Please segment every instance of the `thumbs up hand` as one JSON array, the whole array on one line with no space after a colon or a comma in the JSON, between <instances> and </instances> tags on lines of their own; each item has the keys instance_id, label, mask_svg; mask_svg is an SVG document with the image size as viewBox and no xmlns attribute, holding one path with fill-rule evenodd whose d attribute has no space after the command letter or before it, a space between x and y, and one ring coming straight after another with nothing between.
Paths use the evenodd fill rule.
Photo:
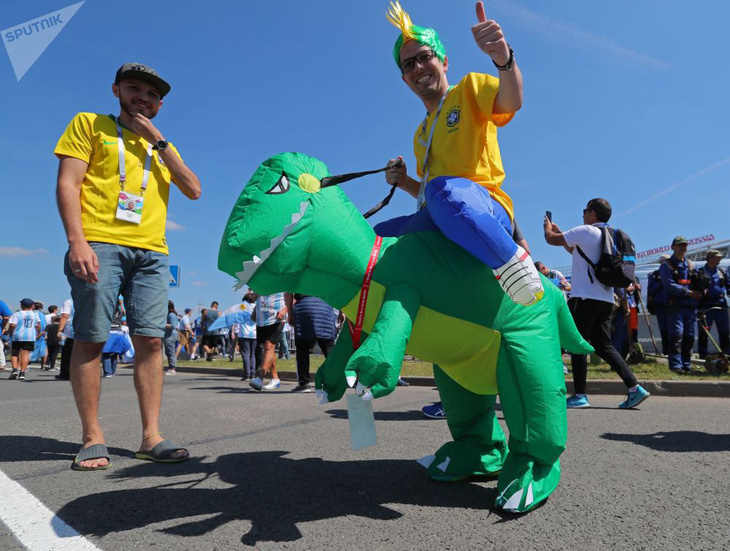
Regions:
<instances>
[{"instance_id":1,"label":"thumbs up hand","mask_svg":"<svg viewBox=\"0 0 730 551\"><path fill-rule=\"evenodd\" d=\"M479 0L476 4L477 23L471 29L478 47L485 53L498 65L503 65L507 63L509 59L509 48L503 34L501 27L496 21L487 19L483 2Z\"/></svg>"}]
</instances>

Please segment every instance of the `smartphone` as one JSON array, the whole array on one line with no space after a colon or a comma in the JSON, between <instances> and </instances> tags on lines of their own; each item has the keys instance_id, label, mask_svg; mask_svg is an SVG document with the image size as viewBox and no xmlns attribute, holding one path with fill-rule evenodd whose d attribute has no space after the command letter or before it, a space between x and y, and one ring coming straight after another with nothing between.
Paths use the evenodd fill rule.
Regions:
<instances>
[{"instance_id":1,"label":"smartphone","mask_svg":"<svg viewBox=\"0 0 730 551\"><path fill-rule=\"evenodd\" d=\"M550 211L546 211L545 216L547 220L551 223L552 223L552 212Z\"/></svg>"}]
</instances>

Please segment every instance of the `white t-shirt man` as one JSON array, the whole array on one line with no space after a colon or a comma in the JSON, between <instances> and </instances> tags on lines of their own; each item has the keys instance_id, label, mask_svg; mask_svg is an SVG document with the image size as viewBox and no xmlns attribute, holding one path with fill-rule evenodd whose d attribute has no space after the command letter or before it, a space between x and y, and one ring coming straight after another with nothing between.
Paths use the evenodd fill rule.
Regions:
<instances>
[{"instance_id":1,"label":"white t-shirt man","mask_svg":"<svg viewBox=\"0 0 730 551\"><path fill-rule=\"evenodd\" d=\"M592 225L581 225L566 231L562 234L568 246L573 248L572 258L571 297L590 299L613 303L613 289L602 284L598 281L593 270L579 253L576 247L579 246L583 252L595 265L601 256L601 232L600 228L608 224L599 222Z\"/></svg>"},{"instance_id":2,"label":"white t-shirt man","mask_svg":"<svg viewBox=\"0 0 730 551\"><path fill-rule=\"evenodd\" d=\"M62 333L66 338L74 339L73 321L74 313L73 299L67 299L63 304L60 313L62 317L65 314L69 316Z\"/></svg>"}]
</instances>

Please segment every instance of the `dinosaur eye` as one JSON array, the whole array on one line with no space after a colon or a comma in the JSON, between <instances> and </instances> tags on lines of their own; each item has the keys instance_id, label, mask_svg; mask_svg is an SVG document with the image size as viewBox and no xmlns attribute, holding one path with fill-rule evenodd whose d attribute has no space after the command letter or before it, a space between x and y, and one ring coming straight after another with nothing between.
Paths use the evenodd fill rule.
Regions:
<instances>
[{"instance_id":1,"label":"dinosaur eye","mask_svg":"<svg viewBox=\"0 0 730 551\"><path fill-rule=\"evenodd\" d=\"M265 193L267 194L283 194L289 191L290 187L289 181L285 174L282 175L274 186L270 190Z\"/></svg>"}]
</instances>

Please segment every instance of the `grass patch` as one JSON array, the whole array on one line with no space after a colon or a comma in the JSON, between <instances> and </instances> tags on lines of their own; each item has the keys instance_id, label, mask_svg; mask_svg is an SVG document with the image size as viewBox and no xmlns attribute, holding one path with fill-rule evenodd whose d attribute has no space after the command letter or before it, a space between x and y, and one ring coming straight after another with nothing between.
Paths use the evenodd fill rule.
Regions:
<instances>
[{"instance_id":1,"label":"grass patch","mask_svg":"<svg viewBox=\"0 0 730 551\"><path fill-rule=\"evenodd\" d=\"M677 375L670 372L666 363L661 363L654 361L649 361L644 363L632 365L630 367L638 379L663 380L730 380L730 374L715 376L708 374L701 366L695 366L697 372L690 375ZM401 375L406 377L413 376L433 377L432 364L418 360L404 360ZM233 363L225 359L215 359L211 362L201 361L180 361L179 366L211 367L238 370L242 369L242 363L239 357ZM604 363L590 364L588 368L588 380L619 379L618 375L610 369L608 365ZM277 361L277 369L283 371L296 371L296 364L293 358L289 360L283 359ZM314 374L325 359L320 355L311 355L310 373ZM571 375L567 375L566 379L572 379Z\"/></svg>"}]
</instances>

